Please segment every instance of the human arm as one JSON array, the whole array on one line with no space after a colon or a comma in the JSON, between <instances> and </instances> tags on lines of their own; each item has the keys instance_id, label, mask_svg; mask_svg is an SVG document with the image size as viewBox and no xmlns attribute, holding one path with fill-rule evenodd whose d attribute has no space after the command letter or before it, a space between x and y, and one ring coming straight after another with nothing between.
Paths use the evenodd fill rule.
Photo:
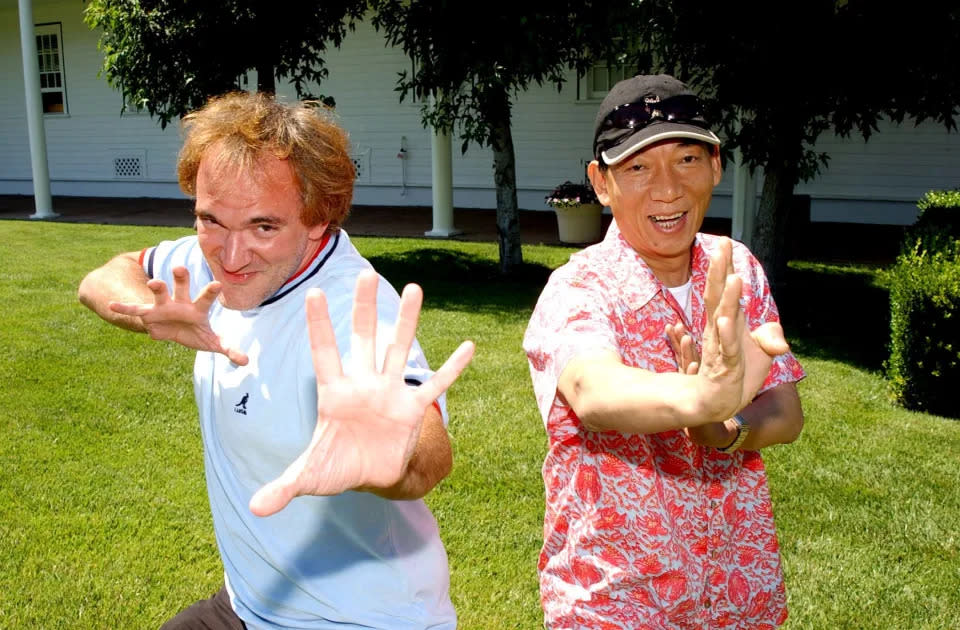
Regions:
<instances>
[{"instance_id":1,"label":"human arm","mask_svg":"<svg viewBox=\"0 0 960 630\"><path fill-rule=\"evenodd\" d=\"M139 252L128 252L115 257L101 267L90 272L82 281L78 290L78 300L107 322L128 330L146 333L156 340L170 340L189 348L222 353L239 365L245 365L248 360L245 354L224 346L209 324L208 313L220 290L219 282L211 282L202 289L195 300L190 300L189 273L185 267L179 266L173 269L174 290L171 296L165 281L149 278L139 263Z\"/></svg>"},{"instance_id":2,"label":"human arm","mask_svg":"<svg viewBox=\"0 0 960 630\"><path fill-rule=\"evenodd\" d=\"M759 394L752 403L739 412L751 428L746 439L739 448L746 450L758 450L767 446L794 442L799 436L803 427L803 412L796 385L791 381L773 387ZM736 435L732 435L721 447L730 444Z\"/></svg>"},{"instance_id":3,"label":"human arm","mask_svg":"<svg viewBox=\"0 0 960 630\"><path fill-rule=\"evenodd\" d=\"M803 413L795 382L789 381L774 386L762 392L738 413L749 427L749 433L739 449L757 450L773 444L790 443L798 437L803 427ZM731 417L722 421L684 429L692 441L700 445L721 448L731 445L739 435L738 423ZM682 324L668 326L668 334L678 360L678 372L690 374L697 372L699 359L691 337L686 332ZM757 338L775 332L782 339L782 329L776 324L771 323L763 326L753 333Z\"/></svg>"},{"instance_id":4,"label":"human arm","mask_svg":"<svg viewBox=\"0 0 960 630\"><path fill-rule=\"evenodd\" d=\"M557 390L587 428L596 431L617 431L627 433L651 433L723 421L748 404L762 383L770 364L770 357L787 349L781 336L765 335L757 339L745 332L744 314L740 308L741 279L733 273L731 243L725 239L711 257L704 297L707 319L703 337L703 357L694 373L657 373L624 364L618 354L611 350L582 353L569 360L558 377ZM746 360L757 353L762 357L757 360Z\"/></svg>"},{"instance_id":5,"label":"human arm","mask_svg":"<svg viewBox=\"0 0 960 630\"><path fill-rule=\"evenodd\" d=\"M109 323L134 332L146 332L146 327L140 317L118 313L110 308L111 303L135 303L146 304L153 303L153 294L147 286L149 279L139 262L139 252L127 252L116 256L102 266L88 273L81 282L78 291L78 298L81 303Z\"/></svg>"},{"instance_id":6,"label":"human arm","mask_svg":"<svg viewBox=\"0 0 960 630\"><path fill-rule=\"evenodd\" d=\"M376 366L377 274L365 271L358 277L353 308L353 333L351 337L352 370L344 373L324 294L321 290L309 291L306 304L309 337L317 386L317 420L313 438L303 453L276 479L264 485L250 500L250 511L259 516L268 516L284 508L293 498L303 495L334 495L348 490L367 491L390 499L410 499L422 497L450 470L451 462L448 438L433 403L456 379L472 358L474 344L465 341L429 379L416 387L409 387L404 378L407 359L414 340L423 292L415 285L407 285L402 294L393 343L388 346L380 369Z\"/></svg>"},{"instance_id":7,"label":"human arm","mask_svg":"<svg viewBox=\"0 0 960 630\"><path fill-rule=\"evenodd\" d=\"M390 500L410 500L424 497L452 471L453 460L451 444L440 412L436 405L430 404L425 412L419 440L407 466L406 471L397 483L387 488L379 488L371 487L364 490Z\"/></svg>"},{"instance_id":8,"label":"human arm","mask_svg":"<svg viewBox=\"0 0 960 630\"><path fill-rule=\"evenodd\" d=\"M739 450L757 450L771 445L790 443L798 438L802 430L804 421L802 408L795 383L787 382L773 387L759 394L752 403L740 410L739 414L749 426L749 433L743 443L739 446ZM696 444L717 448L723 448L732 444L738 435L736 422L731 418L723 421L686 429L688 435Z\"/></svg>"},{"instance_id":9,"label":"human arm","mask_svg":"<svg viewBox=\"0 0 960 630\"><path fill-rule=\"evenodd\" d=\"M717 398L713 399L698 394L697 377L675 373L659 373L625 365L618 354L611 351L598 351L592 354L577 356L569 361L559 376L557 388L559 394L573 410L584 426L590 431L613 431L643 434L674 430L715 421L732 414L733 406Z\"/></svg>"}]
</instances>

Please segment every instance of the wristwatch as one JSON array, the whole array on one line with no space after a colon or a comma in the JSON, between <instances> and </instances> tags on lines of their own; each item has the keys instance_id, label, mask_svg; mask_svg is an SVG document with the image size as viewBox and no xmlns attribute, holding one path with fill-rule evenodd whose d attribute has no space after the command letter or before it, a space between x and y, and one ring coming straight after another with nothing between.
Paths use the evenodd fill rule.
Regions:
<instances>
[{"instance_id":1,"label":"wristwatch","mask_svg":"<svg viewBox=\"0 0 960 630\"><path fill-rule=\"evenodd\" d=\"M731 453L735 451L741 446L748 436L750 431L750 427L746 420L739 414L734 414L733 419L737 425L737 433L733 442L725 447L718 448L717 450L724 453Z\"/></svg>"}]
</instances>

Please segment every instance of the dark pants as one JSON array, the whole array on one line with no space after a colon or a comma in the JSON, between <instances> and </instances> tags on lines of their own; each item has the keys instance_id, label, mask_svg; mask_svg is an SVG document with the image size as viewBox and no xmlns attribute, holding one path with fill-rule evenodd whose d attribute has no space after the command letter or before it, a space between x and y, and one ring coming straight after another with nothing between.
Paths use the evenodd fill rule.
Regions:
<instances>
[{"instance_id":1,"label":"dark pants","mask_svg":"<svg viewBox=\"0 0 960 630\"><path fill-rule=\"evenodd\" d=\"M212 598L197 602L181 612L162 626L160 630L245 630L246 626L234 612L231 607L228 594L224 585Z\"/></svg>"}]
</instances>

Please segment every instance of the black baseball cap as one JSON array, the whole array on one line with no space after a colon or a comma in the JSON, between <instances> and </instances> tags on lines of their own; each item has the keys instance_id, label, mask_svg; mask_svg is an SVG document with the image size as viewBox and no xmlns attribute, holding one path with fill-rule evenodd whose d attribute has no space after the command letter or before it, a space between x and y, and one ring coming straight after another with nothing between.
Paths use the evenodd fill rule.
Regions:
<instances>
[{"instance_id":1,"label":"black baseball cap","mask_svg":"<svg viewBox=\"0 0 960 630\"><path fill-rule=\"evenodd\" d=\"M594 158L607 165L615 165L650 144L669 138L687 138L719 146L721 140L711 131L702 111L700 99L680 81L670 75L638 75L615 84L602 102L595 121Z\"/></svg>"}]
</instances>

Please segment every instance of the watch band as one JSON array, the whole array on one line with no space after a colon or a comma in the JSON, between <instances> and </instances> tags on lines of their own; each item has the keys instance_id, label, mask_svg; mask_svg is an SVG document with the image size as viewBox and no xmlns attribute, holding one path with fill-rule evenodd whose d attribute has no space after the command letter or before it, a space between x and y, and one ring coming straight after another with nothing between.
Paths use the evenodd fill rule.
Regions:
<instances>
[{"instance_id":1,"label":"watch band","mask_svg":"<svg viewBox=\"0 0 960 630\"><path fill-rule=\"evenodd\" d=\"M731 453L737 450L743 444L750 432L750 427L746 420L739 414L734 414L733 419L737 425L737 433L733 442L725 447L718 448L717 450L724 453Z\"/></svg>"}]
</instances>

